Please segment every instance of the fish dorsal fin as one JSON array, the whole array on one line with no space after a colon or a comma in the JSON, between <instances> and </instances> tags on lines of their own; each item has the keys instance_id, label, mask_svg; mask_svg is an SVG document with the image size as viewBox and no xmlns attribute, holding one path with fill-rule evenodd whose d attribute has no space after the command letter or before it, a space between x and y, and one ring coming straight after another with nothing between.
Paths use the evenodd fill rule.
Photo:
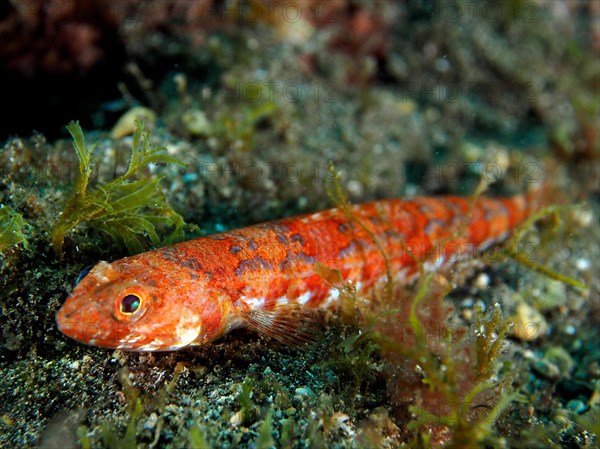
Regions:
<instances>
[{"instance_id":1,"label":"fish dorsal fin","mask_svg":"<svg viewBox=\"0 0 600 449\"><path fill-rule=\"evenodd\" d=\"M245 307L241 310L238 309L239 316L252 328L258 332L269 336L287 345L300 349L308 350L316 344L317 338L316 326L313 312L303 310L299 304L277 304L272 309L256 308L249 308Z\"/></svg>"}]
</instances>

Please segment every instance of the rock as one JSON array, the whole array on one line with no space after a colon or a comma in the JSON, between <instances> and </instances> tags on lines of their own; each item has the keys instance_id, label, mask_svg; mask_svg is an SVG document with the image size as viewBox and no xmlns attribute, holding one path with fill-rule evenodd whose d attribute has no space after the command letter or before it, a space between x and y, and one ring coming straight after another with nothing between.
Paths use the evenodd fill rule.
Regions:
<instances>
[{"instance_id":1,"label":"rock","mask_svg":"<svg viewBox=\"0 0 600 449\"><path fill-rule=\"evenodd\" d=\"M234 427L238 427L243 423L244 419L244 414L242 410L235 412L231 417L229 421L232 426Z\"/></svg>"},{"instance_id":2,"label":"rock","mask_svg":"<svg viewBox=\"0 0 600 449\"><path fill-rule=\"evenodd\" d=\"M555 381L561 378L561 374L559 368L551 362L544 360L538 360L533 361L531 366L536 373L541 377L551 381Z\"/></svg>"},{"instance_id":3,"label":"rock","mask_svg":"<svg viewBox=\"0 0 600 449\"><path fill-rule=\"evenodd\" d=\"M548 330L548 324L542 315L536 310L524 302L517 305L515 314L512 318L513 323L512 332L513 336L521 340L528 341L532 341L537 339L546 334Z\"/></svg>"},{"instance_id":4,"label":"rock","mask_svg":"<svg viewBox=\"0 0 600 449\"><path fill-rule=\"evenodd\" d=\"M295 394L296 396L305 397L313 396L314 394L312 390L308 387L300 387L295 389Z\"/></svg>"},{"instance_id":5,"label":"rock","mask_svg":"<svg viewBox=\"0 0 600 449\"><path fill-rule=\"evenodd\" d=\"M536 286L531 290L531 294L537 309L543 311L557 308L565 304L567 298L566 285L562 282L542 277L540 279Z\"/></svg>"},{"instance_id":6,"label":"rock","mask_svg":"<svg viewBox=\"0 0 600 449\"><path fill-rule=\"evenodd\" d=\"M153 412L150 415L146 420L143 425L143 429L146 430L152 431L156 426L158 419L158 418L157 414Z\"/></svg>"},{"instance_id":7,"label":"rock","mask_svg":"<svg viewBox=\"0 0 600 449\"><path fill-rule=\"evenodd\" d=\"M543 359L548 361L557 366L561 373L561 377L565 378L569 378L574 368L574 362L570 355L564 348L558 346L554 346L549 348L545 351Z\"/></svg>"},{"instance_id":8,"label":"rock","mask_svg":"<svg viewBox=\"0 0 600 449\"><path fill-rule=\"evenodd\" d=\"M566 408L578 414L580 414L586 411L588 407L587 406L583 401L577 399L575 400L571 400L567 403Z\"/></svg>"},{"instance_id":9,"label":"rock","mask_svg":"<svg viewBox=\"0 0 600 449\"><path fill-rule=\"evenodd\" d=\"M186 131L192 136L196 136L196 137L209 135L211 128L210 123L205 114L201 110L197 109L191 109L184 112L181 118L183 124Z\"/></svg>"}]
</instances>

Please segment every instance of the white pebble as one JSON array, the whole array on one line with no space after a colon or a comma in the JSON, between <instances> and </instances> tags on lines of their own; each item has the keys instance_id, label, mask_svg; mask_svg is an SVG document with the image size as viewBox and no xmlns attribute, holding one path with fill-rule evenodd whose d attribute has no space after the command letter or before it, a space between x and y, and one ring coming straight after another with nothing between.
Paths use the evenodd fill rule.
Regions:
<instances>
[{"instance_id":1,"label":"white pebble","mask_svg":"<svg viewBox=\"0 0 600 449\"><path fill-rule=\"evenodd\" d=\"M576 261L576 268L580 271L587 271L590 267L591 263L590 263L589 259L583 258L581 258Z\"/></svg>"},{"instance_id":2,"label":"white pebble","mask_svg":"<svg viewBox=\"0 0 600 449\"><path fill-rule=\"evenodd\" d=\"M475 282L475 286L479 289L483 289L488 287L490 282L490 276L485 273L480 273L476 279Z\"/></svg>"}]
</instances>

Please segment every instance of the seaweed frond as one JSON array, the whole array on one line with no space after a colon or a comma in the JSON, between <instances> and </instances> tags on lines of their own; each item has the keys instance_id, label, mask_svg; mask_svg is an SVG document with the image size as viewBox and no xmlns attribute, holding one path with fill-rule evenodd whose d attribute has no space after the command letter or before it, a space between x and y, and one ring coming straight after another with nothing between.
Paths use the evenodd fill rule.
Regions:
<instances>
[{"instance_id":1,"label":"seaweed frond","mask_svg":"<svg viewBox=\"0 0 600 449\"><path fill-rule=\"evenodd\" d=\"M144 411L144 407L142 403L141 390L133 385L129 378L129 370L125 367L119 370L118 377L119 381L122 385L124 397L127 403L126 410L129 418L125 432L121 438L113 423L108 421L103 422L101 426L101 434L104 444L110 449L137 449L137 444L136 427L137 423Z\"/></svg>"},{"instance_id":2,"label":"seaweed frond","mask_svg":"<svg viewBox=\"0 0 600 449\"><path fill-rule=\"evenodd\" d=\"M401 313L382 323L376 336L394 383L391 386L393 399L400 404L406 404L411 419L406 428L414 434L408 447L417 448L439 447L442 442L451 448L474 449L482 447L484 442L495 440L494 424L502 413L516 397L507 387L508 383L507 377L497 381L495 377L500 375L497 362L505 345L505 336L509 326L498 305L486 315L479 311L476 320L475 338L470 338L465 327L451 328L447 320L449 311L444 306L444 299L449 292L450 284L441 281L432 272L418 280L412 293L406 296ZM411 372L415 374L402 379L397 375Z\"/></svg>"},{"instance_id":3,"label":"seaweed frond","mask_svg":"<svg viewBox=\"0 0 600 449\"><path fill-rule=\"evenodd\" d=\"M342 189L339 174L335 169L334 165L330 162L328 168L332 181L331 185L325 184L327 194L338 208L343 210L350 220L356 223L366 232L381 255L384 261L386 272L386 291L385 300L388 305L393 301L393 295L394 291L393 280L389 258L379 238L364 222L356 217L348 200Z\"/></svg>"},{"instance_id":4,"label":"seaweed frond","mask_svg":"<svg viewBox=\"0 0 600 449\"><path fill-rule=\"evenodd\" d=\"M79 170L77 174L74 193L66 205L51 234L52 244L57 254L61 255L66 234L81 223L89 223L125 245L132 254L147 249L149 239L152 245L157 246L183 240L185 224L183 218L168 205L167 200L160 187L160 178L146 176L142 174L142 169L150 164L157 163L184 165L181 161L167 154L164 147L151 148L148 133L144 132L143 122L136 122L136 131L133 137L131 155L127 169L124 174L109 182L90 187L89 183L92 170L92 154L97 144L86 146L84 135L78 122L71 122L67 127L73 139L73 143L79 162ZM158 225L173 229L166 239L160 240L157 230Z\"/></svg>"},{"instance_id":5,"label":"seaweed frond","mask_svg":"<svg viewBox=\"0 0 600 449\"><path fill-rule=\"evenodd\" d=\"M245 424L249 424L253 422L257 415L258 411L257 406L252 399L254 384L253 380L247 377L246 377L240 387L240 392L238 397L238 401L241 406L240 414L241 422Z\"/></svg>"},{"instance_id":6,"label":"seaweed frond","mask_svg":"<svg viewBox=\"0 0 600 449\"><path fill-rule=\"evenodd\" d=\"M80 445L82 449L91 449L91 444L90 439L88 435L89 430L87 426L83 425L82 425L77 428L76 432L78 439Z\"/></svg>"},{"instance_id":7,"label":"seaweed frond","mask_svg":"<svg viewBox=\"0 0 600 449\"><path fill-rule=\"evenodd\" d=\"M356 386L377 372L385 372L389 380L388 387L392 401L398 406L398 416L407 421L406 429L413 434L408 446L414 448L447 447L467 449L477 449L486 444L496 444L497 437L493 428L496 421L517 396L508 388L509 378L502 376L497 362L505 345L505 339L510 323L503 318L499 305L486 314L478 310L475 321L475 334L470 334L466 326L453 326L450 320L451 307L444 301L454 285L438 273L424 271L422 263L415 256L414 261L420 272L417 283L401 289L393 283L387 256L377 237L354 213L341 188L338 175L330 164L330 178L334 180L327 188L328 194L340 209L369 235L385 259L388 279L387 289L377 293L385 298L370 302L371 307L365 309L352 284L344 280L340 270L332 269L322 264L315 264L314 271L326 282L340 291L342 314L347 322L360 326L360 332L339 342L340 356L333 364L344 372L346 364L356 377L349 384ZM470 212L453 237L459 241L466 230L472 210L487 186L482 180L470 200ZM405 253L412 255L407 247Z\"/></svg>"},{"instance_id":8,"label":"seaweed frond","mask_svg":"<svg viewBox=\"0 0 600 449\"><path fill-rule=\"evenodd\" d=\"M204 435L204 433L198 424L194 424L189 430L189 434L188 436L191 449L211 449L212 446L208 443Z\"/></svg>"},{"instance_id":9,"label":"seaweed frond","mask_svg":"<svg viewBox=\"0 0 600 449\"><path fill-rule=\"evenodd\" d=\"M270 408L267 412L265 417L258 430L258 436L256 440L255 447L258 449L270 449L275 446L275 443L272 434L273 430L272 425L271 410Z\"/></svg>"},{"instance_id":10,"label":"seaweed frond","mask_svg":"<svg viewBox=\"0 0 600 449\"><path fill-rule=\"evenodd\" d=\"M542 274L551 279L561 282L566 285L585 290L589 290L589 286L578 280L565 274L557 272L546 266L535 261L524 252L518 250L520 242L528 231L532 229L535 223L540 220L547 217L551 217L554 223L559 223L560 219L557 212L563 207L557 206L550 206L544 208L533 214L522 224L518 228L511 239L505 244L503 248L505 255L511 258L521 265L531 270Z\"/></svg>"},{"instance_id":11,"label":"seaweed frond","mask_svg":"<svg viewBox=\"0 0 600 449\"><path fill-rule=\"evenodd\" d=\"M22 216L11 208L12 207L0 204L0 252L12 246L22 243L23 247L27 249L27 240L23 230L29 226Z\"/></svg>"},{"instance_id":12,"label":"seaweed frond","mask_svg":"<svg viewBox=\"0 0 600 449\"><path fill-rule=\"evenodd\" d=\"M511 323L507 320L503 320L500 306L496 304L492 311L489 312L487 320L481 307L476 307L476 327L475 338L477 359L476 368L477 379L481 380L490 378L494 373L494 362L500 354L505 344L505 337Z\"/></svg>"},{"instance_id":13,"label":"seaweed frond","mask_svg":"<svg viewBox=\"0 0 600 449\"><path fill-rule=\"evenodd\" d=\"M143 412L143 406L140 397L137 397L134 402L130 407L129 416L129 420L124 435L120 437L114 425L107 421L102 423L101 429L101 433L104 444L111 449L137 449L136 425Z\"/></svg>"}]
</instances>

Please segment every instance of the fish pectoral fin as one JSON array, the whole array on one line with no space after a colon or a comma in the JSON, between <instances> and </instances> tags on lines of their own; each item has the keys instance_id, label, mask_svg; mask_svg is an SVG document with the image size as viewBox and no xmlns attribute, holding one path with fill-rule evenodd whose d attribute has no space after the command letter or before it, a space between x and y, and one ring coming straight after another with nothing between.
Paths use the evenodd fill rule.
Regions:
<instances>
[{"instance_id":1,"label":"fish pectoral fin","mask_svg":"<svg viewBox=\"0 0 600 449\"><path fill-rule=\"evenodd\" d=\"M315 345L317 341L317 337L316 326L314 318L314 313L301 310L299 306L287 304L277 306L273 309L269 310L261 309L251 309L238 311L241 318L252 328L258 332L265 334L287 345L301 349L309 349Z\"/></svg>"}]
</instances>

